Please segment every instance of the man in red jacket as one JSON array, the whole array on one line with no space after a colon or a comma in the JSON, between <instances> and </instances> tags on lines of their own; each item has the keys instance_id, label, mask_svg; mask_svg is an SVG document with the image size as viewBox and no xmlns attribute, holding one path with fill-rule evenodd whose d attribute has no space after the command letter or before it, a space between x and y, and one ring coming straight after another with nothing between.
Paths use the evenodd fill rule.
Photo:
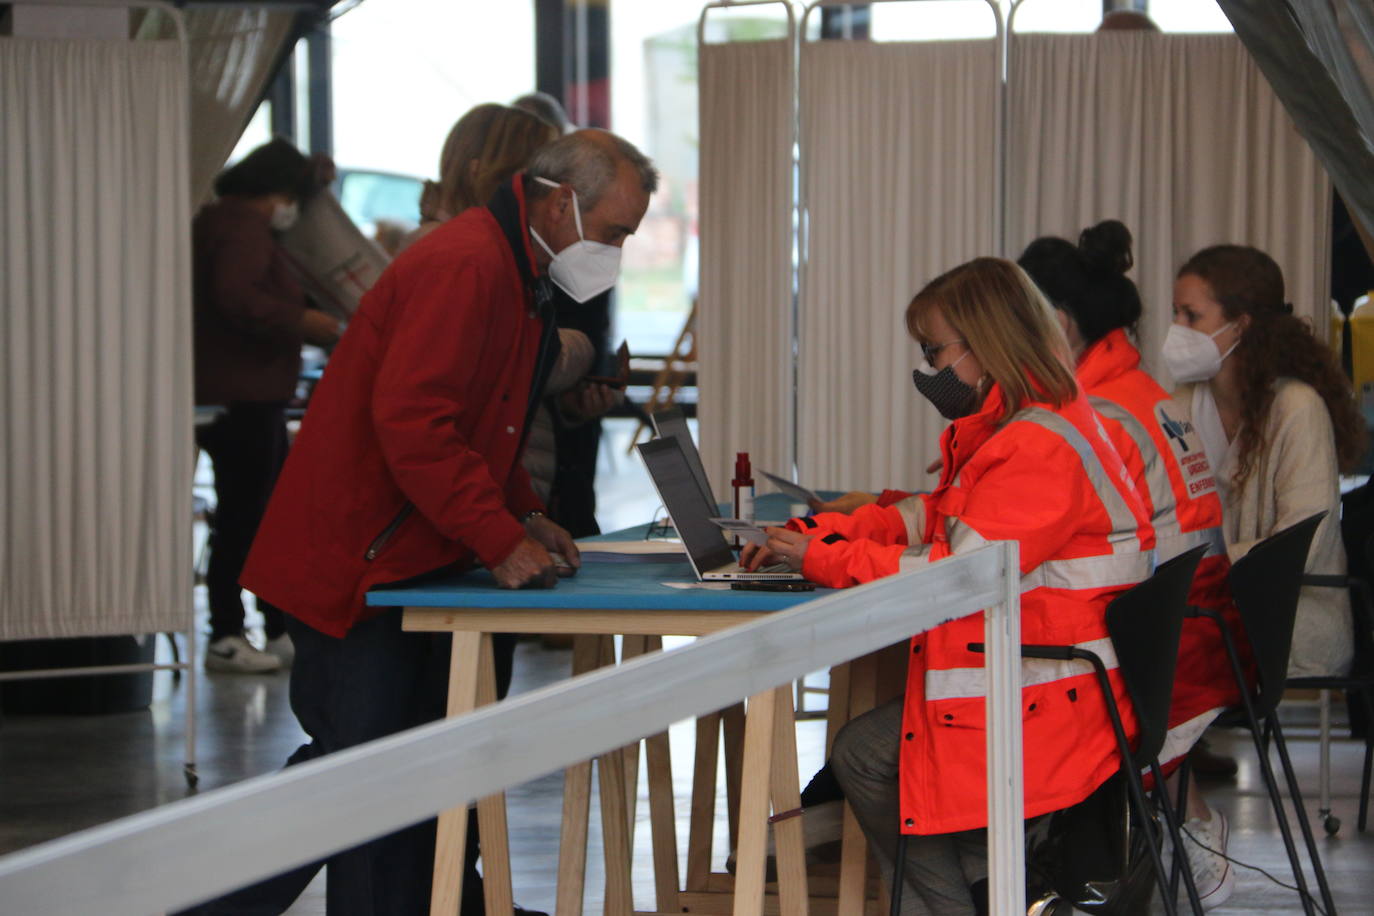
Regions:
<instances>
[{"instance_id":1,"label":"man in red jacket","mask_svg":"<svg viewBox=\"0 0 1374 916\"><path fill-rule=\"evenodd\" d=\"M291 689L292 708L311 739L290 761L307 760L430 721L445 714L449 639L432 634L402 633L399 608L366 607L368 588L437 571L461 571L481 562L504 588L555 585L554 549L576 567L579 553L566 531L545 517L519 460L529 417L557 350L550 281L581 302L614 285L622 242L638 227L658 179L653 165L629 143L607 132L587 130L568 135L545 148L486 205L461 213L400 254L364 298L317 387L241 577L245 587L283 609L296 650ZM426 913L433 860L433 820L330 858L327 895L330 915ZM234 895L230 912L244 912L250 895L256 912L281 912L262 905L268 896L284 910L319 868L316 863ZM464 913L480 912L481 886L469 856Z\"/></svg>"}]
</instances>

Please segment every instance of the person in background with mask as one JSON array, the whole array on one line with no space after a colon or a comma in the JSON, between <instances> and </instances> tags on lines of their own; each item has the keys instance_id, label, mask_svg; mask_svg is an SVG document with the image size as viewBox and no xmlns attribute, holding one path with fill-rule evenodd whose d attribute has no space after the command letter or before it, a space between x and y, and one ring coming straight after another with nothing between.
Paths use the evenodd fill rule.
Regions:
<instances>
[{"instance_id":1,"label":"person in background with mask","mask_svg":"<svg viewBox=\"0 0 1374 916\"><path fill-rule=\"evenodd\" d=\"M547 518L519 461L532 408L557 353L549 281L582 302L616 283L621 245L637 229L658 182L655 167L634 146L608 132L585 130L539 149L525 171L499 187L488 203L456 215L396 257L363 298L318 386L244 569L243 584L284 609L297 652L291 687L291 706L311 740L290 758L294 764L441 718L445 713L451 639L439 634L402 632L400 608L367 607L368 588L438 571L455 574L481 563L501 588L554 587L557 574L551 550L563 554L569 575L579 564L577 548L565 530ZM433 819L329 858L327 897L330 916L387 916L428 911L436 826ZM201 913L283 912L323 865L315 862L200 908ZM468 844L463 912L482 913L482 889L473 844Z\"/></svg>"},{"instance_id":2,"label":"person in background with mask","mask_svg":"<svg viewBox=\"0 0 1374 916\"><path fill-rule=\"evenodd\" d=\"M293 651L280 610L260 598L257 605L265 620L266 652L257 648L246 638L239 576L287 450L284 405L296 394L302 342L326 346L338 339L338 320L310 307L276 238L294 224L300 203L330 179L332 163L309 160L285 140L276 139L256 149L215 178L216 200L202 207L192 223L195 393L197 405L222 405L224 410L213 423L196 431L197 444L212 458L218 502L211 520L207 585L211 633L205 654L205 667L212 672L269 673L290 665Z\"/></svg>"},{"instance_id":3,"label":"person in background with mask","mask_svg":"<svg viewBox=\"0 0 1374 916\"><path fill-rule=\"evenodd\" d=\"M609 396L600 386L584 386L563 397L564 402L573 401L571 411L544 410L533 435L547 443L547 449L530 452L553 477L544 497L550 508L550 515L578 538L602 533L596 519L596 468L602 433L601 417L624 398ZM612 288L581 304L558 290L554 305L561 336L580 335L590 346L591 373L611 374L607 364L614 292ZM564 134L575 128L558 100L545 92L531 92L510 103L543 119ZM545 636L545 645L571 644L570 638L553 635ZM527 465L539 488L541 476L527 460ZM545 419L552 421L551 429L542 425ZM581 347L579 340L568 351Z\"/></svg>"},{"instance_id":4,"label":"person in background with mask","mask_svg":"<svg viewBox=\"0 0 1374 916\"><path fill-rule=\"evenodd\" d=\"M1154 537L1147 510L1069 368L1069 347L1050 307L1020 267L1002 259L978 258L935 279L917 294L906 310L906 326L924 355L913 377L917 388L951 423L941 436L942 473L936 490L889 506L863 505L852 514L824 513L771 529L767 547L747 547L741 561L752 568L783 559L814 582L838 588L896 573L902 565L943 559L1002 539L1020 544L1022 636L1025 643L1080 643L1106 638L1105 610L1111 600L1151 574ZM982 639L982 614L974 614L913 637L905 697L852 720L835 738L830 764L889 877L899 831L908 835L903 912L959 916L986 911L986 796L983 656L967 648ZM1025 746L1025 811L1030 818L1079 803L1117 772L1119 759L1104 699L1092 673L1066 672L1051 662L1026 660L1023 697ZM1123 683L1112 671L1114 693L1123 710L1130 710ZM1133 733L1134 716L1123 716Z\"/></svg>"},{"instance_id":5,"label":"person in background with mask","mask_svg":"<svg viewBox=\"0 0 1374 916\"><path fill-rule=\"evenodd\" d=\"M1216 478L1223 506L1223 529L1231 562L1245 555L1257 542L1318 512L1327 512L1310 547L1307 574L1346 575L1346 558L1340 535L1340 470L1353 467L1366 447L1366 435L1348 382L1330 349L1315 338L1308 323L1292 314L1280 268L1266 253L1247 246L1217 245L1194 254L1178 271L1173 297L1173 321L1162 349L1163 366L1180 386L1175 393L1181 421L1200 437ZM1295 677L1346 673L1351 661L1353 632L1349 596L1345 589L1306 587L1301 592L1288 672Z\"/></svg>"}]
</instances>

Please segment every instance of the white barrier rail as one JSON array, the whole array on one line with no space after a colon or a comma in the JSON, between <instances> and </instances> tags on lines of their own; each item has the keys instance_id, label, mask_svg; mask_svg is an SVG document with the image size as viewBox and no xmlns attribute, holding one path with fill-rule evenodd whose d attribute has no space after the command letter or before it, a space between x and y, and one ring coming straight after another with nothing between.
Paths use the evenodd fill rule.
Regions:
<instances>
[{"instance_id":1,"label":"white barrier rail","mask_svg":"<svg viewBox=\"0 0 1374 916\"><path fill-rule=\"evenodd\" d=\"M482 709L74 834L0 859L0 912L37 916L88 913L137 916L176 910L412 824L440 812L633 742L677 722L711 712L816 670L853 659L945 622L985 608L987 624L990 863L992 913L1024 914L1019 635L1019 569L1016 543L1000 543L811 602L698 640L694 644L574 678Z\"/></svg>"}]
</instances>

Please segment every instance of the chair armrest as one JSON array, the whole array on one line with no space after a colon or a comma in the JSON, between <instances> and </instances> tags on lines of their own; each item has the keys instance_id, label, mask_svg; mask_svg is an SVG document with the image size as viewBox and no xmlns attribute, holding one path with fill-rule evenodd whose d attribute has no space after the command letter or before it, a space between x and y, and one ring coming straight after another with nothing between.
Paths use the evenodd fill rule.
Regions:
<instances>
[{"instance_id":1,"label":"chair armrest","mask_svg":"<svg viewBox=\"0 0 1374 916\"><path fill-rule=\"evenodd\" d=\"M1355 583L1359 581L1347 576L1339 575L1305 574L1300 578L1303 586L1338 588L1345 588L1356 587Z\"/></svg>"},{"instance_id":2,"label":"chair armrest","mask_svg":"<svg viewBox=\"0 0 1374 916\"><path fill-rule=\"evenodd\" d=\"M1079 650L1071 646L1028 645L1024 644L1020 647L1022 658L1036 658L1066 661L1084 657ZM985 645L980 642L972 642L967 645L968 651L981 654L985 652Z\"/></svg>"}]
</instances>

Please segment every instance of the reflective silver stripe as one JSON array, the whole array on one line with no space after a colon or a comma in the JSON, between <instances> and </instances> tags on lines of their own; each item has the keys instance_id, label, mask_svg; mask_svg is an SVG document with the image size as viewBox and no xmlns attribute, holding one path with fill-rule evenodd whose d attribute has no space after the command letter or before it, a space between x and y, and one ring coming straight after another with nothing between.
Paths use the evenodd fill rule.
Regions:
<instances>
[{"instance_id":1,"label":"reflective silver stripe","mask_svg":"<svg viewBox=\"0 0 1374 916\"><path fill-rule=\"evenodd\" d=\"M1112 531L1108 538L1115 554L1139 552L1139 539L1136 518L1123 497L1111 480L1087 439L1066 419L1044 408L1027 408L1014 415L1012 422L1029 422L1037 424L1061 437L1079 455L1082 465L1110 519ZM1122 465L1123 484L1134 490L1134 484ZM1098 420L1097 434L1110 445L1110 441Z\"/></svg>"},{"instance_id":2,"label":"reflective silver stripe","mask_svg":"<svg viewBox=\"0 0 1374 916\"><path fill-rule=\"evenodd\" d=\"M1165 562L1199 545L1207 545L1206 557L1225 554L1226 548L1223 531L1219 526L1191 532L1183 532L1167 537L1157 538L1156 552L1159 562Z\"/></svg>"},{"instance_id":3,"label":"reflective silver stripe","mask_svg":"<svg viewBox=\"0 0 1374 916\"><path fill-rule=\"evenodd\" d=\"M1153 551L1138 551L1128 554L1117 554L1045 561L1021 578L1022 593L1037 587L1072 589L1094 589L1132 586L1149 578L1155 568L1155 555Z\"/></svg>"},{"instance_id":4,"label":"reflective silver stripe","mask_svg":"<svg viewBox=\"0 0 1374 916\"><path fill-rule=\"evenodd\" d=\"M1152 521L1157 541L1172 537L1179 532L1176 497L1169 479L1163 456L1145 426L1123 406L1106 398L1090 397L1090 403L1102 415L1120 423L1137 447L1144 463L1145 478L1151 497L1153 509Z\"/></svg>"},{"instance_id":5,"label":"reflective silver stripe","mask_svg":"<svg viewBox=\"0 0 1374 916\"><path fill-rule=\"evenodd\" d=\"M961 519L949 516L946 520L946 529L949 539L952 553L964 553L985 546L989 543L982 535Z\"/></svg>"},{"instance_id":6,"label":"reflective silver stripe","mask_svg":"<svg viewBox=\"0 0 1374 916\"><path fill-rule=\"evenodd\" d=\"M898 572L907 572L929 563L929 555L930 545L918 544L907 549L900 555Z\"/></svg>"},{"instance_id":7,"label":"reflective silver stripe","mask_svg":"<svg viewBox=\"0 0 1374 916\"><path fill-rule=\"evenodd\" d=\"M925 508L924 501L918 496L911 496L892 505L900 514L906 527L907 543L913 545L922 543L925 514Z\"/></svg>"},{"instance_id":8,"label":"reflective silver stripe","mask_svg":"<svg viewBox=\"0 0 1374 916\"><path fill-rule=\"evenodd\" d=\"M986 669L982 667L927 670L925 674L925 698L926 702L954 699L980 698L986 696ZM1089 662L1077 660L1022 659L1022 687L1035 686L1092 673L1093 669ZM1119 666L1110 638L1104 638L1077 644L1077 648L1093 652L1099 656L1109 671Z\"/></svg>"}]
</instances>

